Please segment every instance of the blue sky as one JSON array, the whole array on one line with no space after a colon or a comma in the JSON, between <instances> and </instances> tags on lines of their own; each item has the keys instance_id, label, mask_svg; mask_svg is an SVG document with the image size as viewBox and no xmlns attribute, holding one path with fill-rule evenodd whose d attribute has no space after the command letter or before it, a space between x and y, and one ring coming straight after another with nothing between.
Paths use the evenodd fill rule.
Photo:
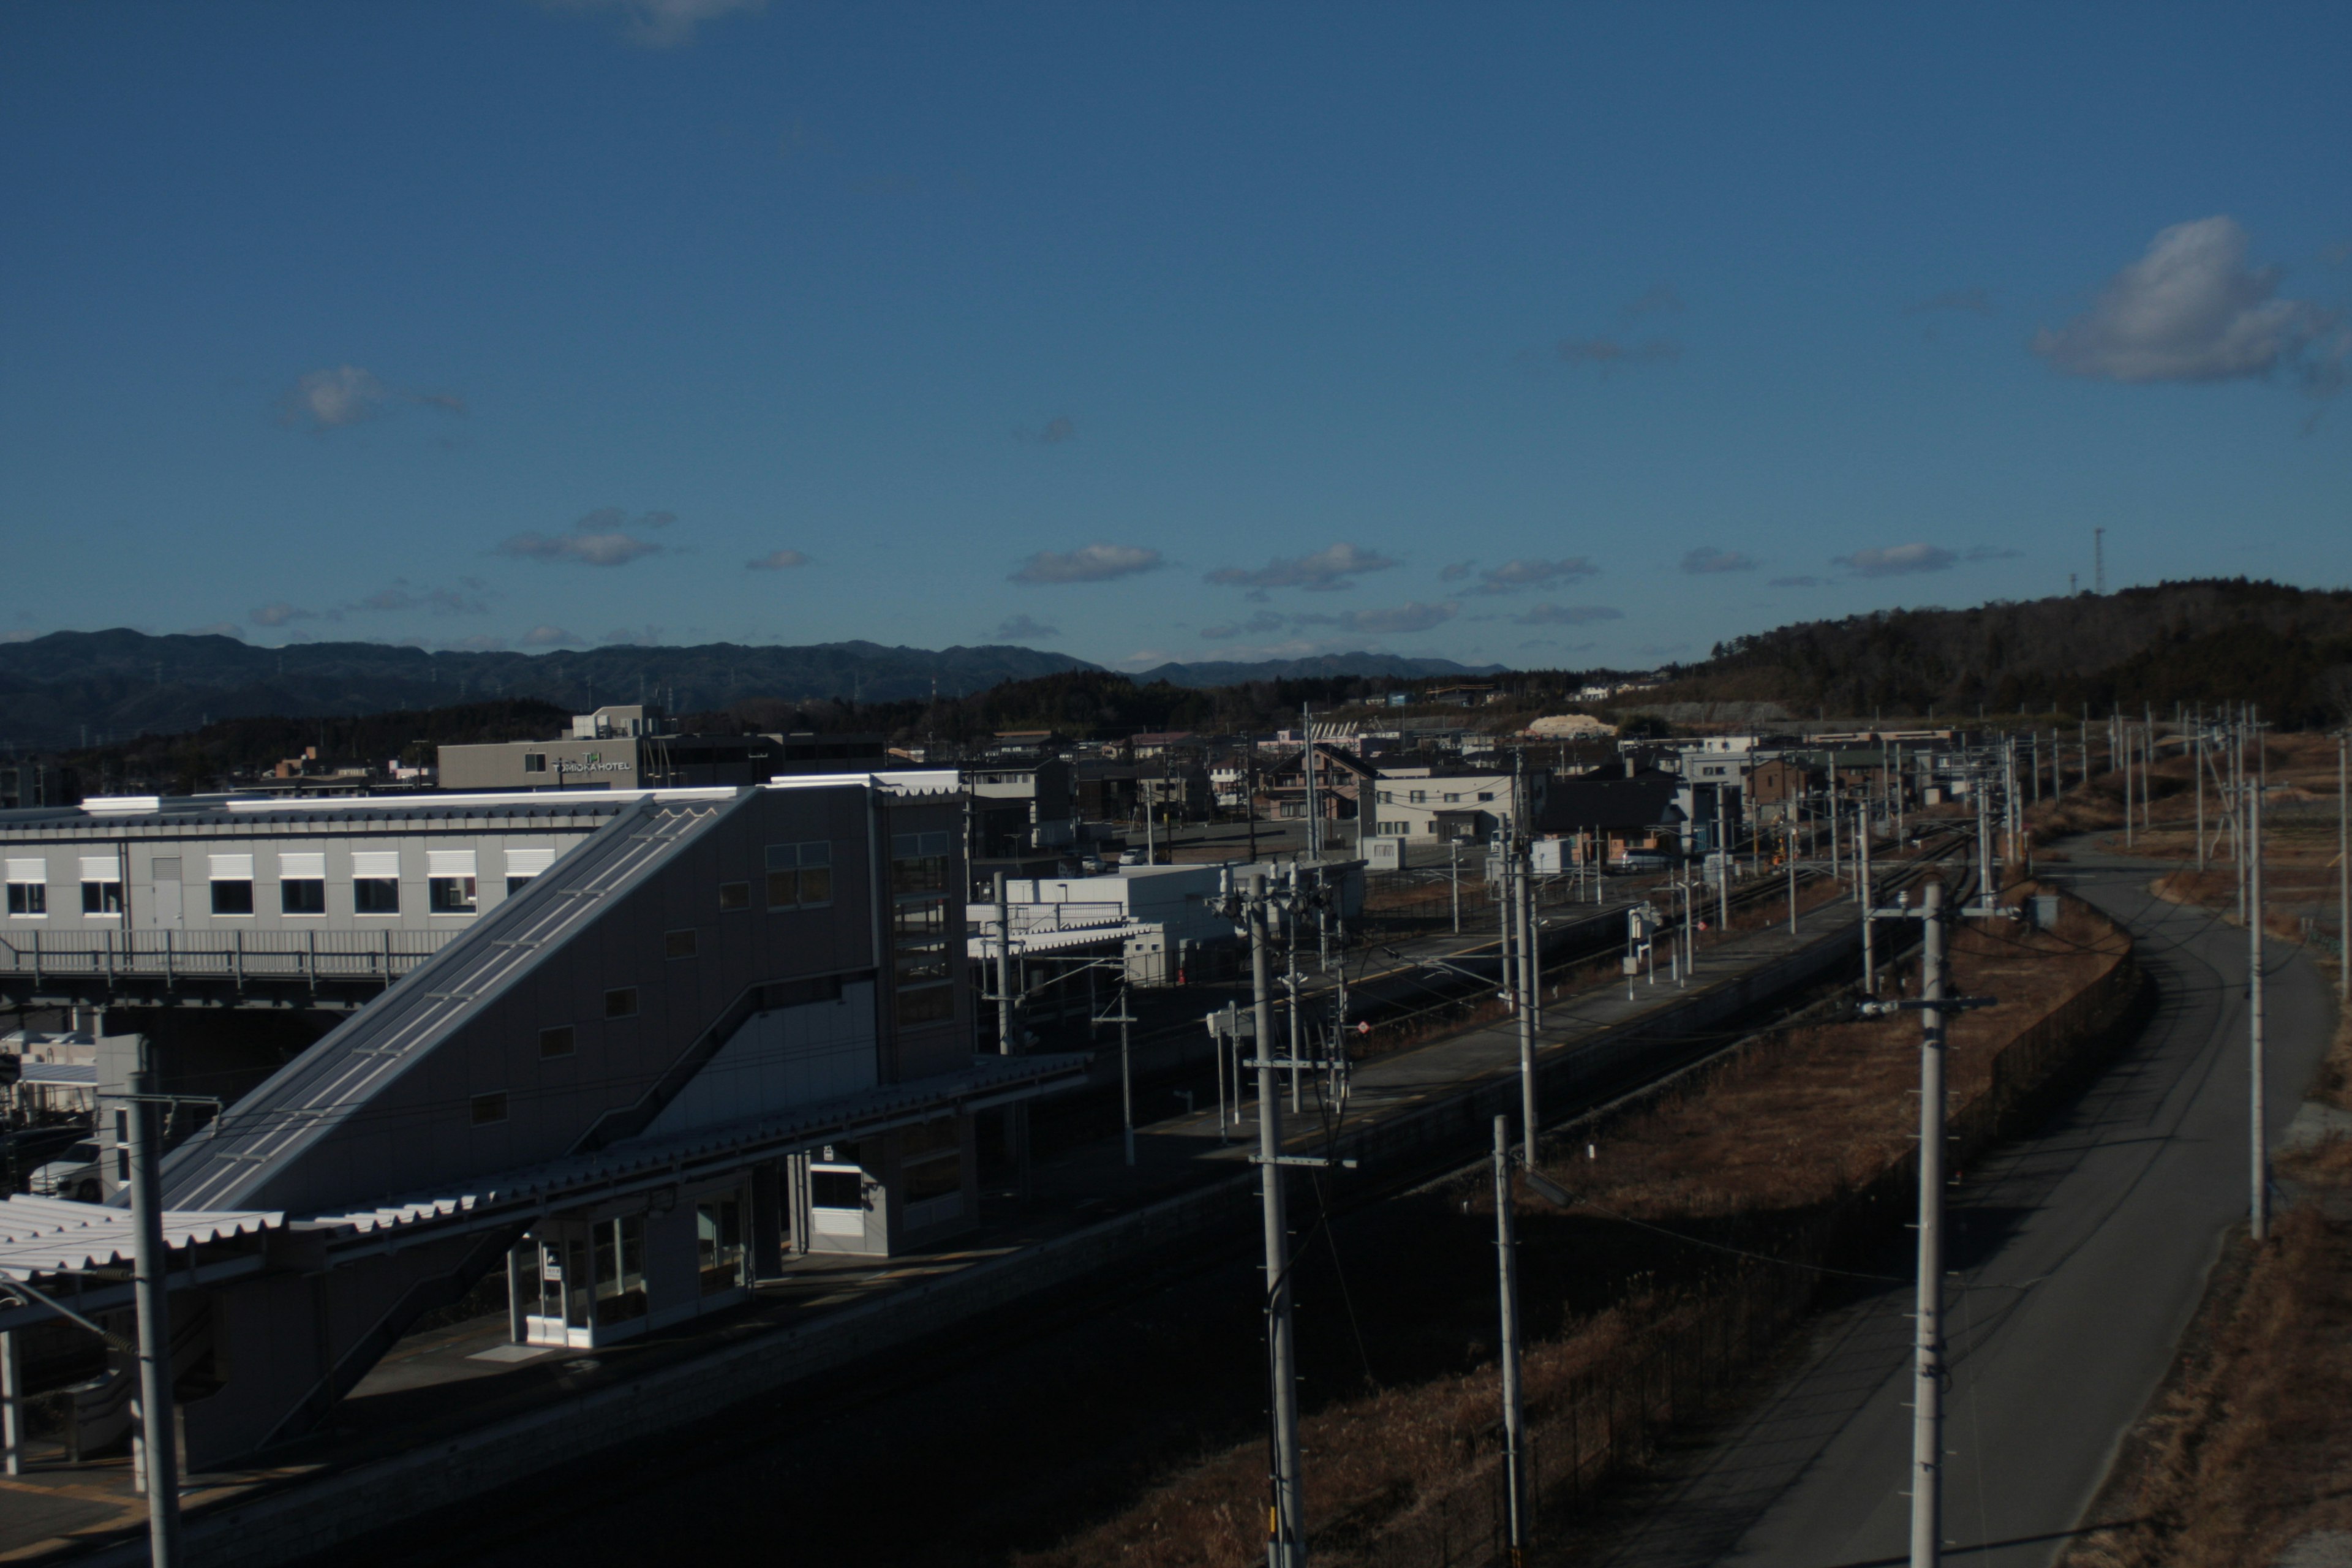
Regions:
<instances>
[{"instance_id":1,"label":"blue sky","mask_svg":"<svg viewBox=\"0 0 2352 1568\"><path fill-rule=\"evenodd\" d=\"M1790 619L2063 592L2105 526L2111 584L2214 574L2352 583L2352 409L2339 394L2352 342L2352 7L2309 6L1166 6L484 0L356 5L19 3L0 23L0 531L14 582L0 637L99 626L534 648L632 640L1022 642L1115 665L1373 648L1532 666L1644 665Z\"/></svg>"}]
</instances>

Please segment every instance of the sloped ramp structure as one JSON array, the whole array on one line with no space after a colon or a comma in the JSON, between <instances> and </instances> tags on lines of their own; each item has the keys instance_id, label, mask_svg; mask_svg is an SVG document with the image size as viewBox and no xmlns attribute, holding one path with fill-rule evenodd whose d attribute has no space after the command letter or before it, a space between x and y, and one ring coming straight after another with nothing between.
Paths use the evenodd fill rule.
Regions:
<instances>
[{"instance_id":1,"label":"sloped ramp structure","mask_svg":"<svg viewBox=\"0 0 2352 1568\"><path fill-rule=\"evenodd\" d=\"M267 1215L272 1222L233 1238L246 1261L233 1276L173 1296L208 1323L209 1393L182 1406L190 1464L210 1464L309 1429L425 1310L459 1301L489 1271L505 1267L516 1339L589 1347L738 1302L794 1251L885 1252L952 1235L976 1220L973 1114L1079 1082L1084 1057L975 1057L964 965L961 798L952 773L783 778L756 789L651 791L167 1157L162 1176L173 1215Z\"/></svg>"}]
</instances>

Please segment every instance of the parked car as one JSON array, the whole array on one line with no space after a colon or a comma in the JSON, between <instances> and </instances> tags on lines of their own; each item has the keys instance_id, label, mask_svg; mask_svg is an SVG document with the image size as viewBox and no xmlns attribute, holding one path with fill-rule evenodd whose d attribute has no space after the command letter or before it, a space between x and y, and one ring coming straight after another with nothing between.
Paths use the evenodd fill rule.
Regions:
<instances>
[{"instance_id":1,"label":"parked car","mask_svg":"<svg viewBox=\"0 0 2352 1568\"><path fill-rule=\"evenodd\" d=\"M1661 873L1671 868L1674 858L1665 851L1654 849L1628 849L1622 853L1616 866L1620 871L1630 874Z\"/></svg>"},{"instance_id":2,"label":"parked car","mask_svg":"<svg viewBox=\"0 0 2352 1568\"><path fill-rule=\"evenodd\" d=\"M76 1121L53 1125L23 1127L0 1136L0 1180L9 1184L9 1191L23 1190L30 1174L52 1161L58 1159L68 1147L89 1137L89 1128Z\"/></svg>"},{"instance_id":3,"label":"parked car","mask_svg":"<svg viewBox=\"0 0 2352 1568\"><path fill-rule=\"evenodd\" d=\"M96 1141L86 1139L33 1171L28 1188L33 1194L95 1203L105 1197L101 1148Z\"/></svg>"}]
</instances>

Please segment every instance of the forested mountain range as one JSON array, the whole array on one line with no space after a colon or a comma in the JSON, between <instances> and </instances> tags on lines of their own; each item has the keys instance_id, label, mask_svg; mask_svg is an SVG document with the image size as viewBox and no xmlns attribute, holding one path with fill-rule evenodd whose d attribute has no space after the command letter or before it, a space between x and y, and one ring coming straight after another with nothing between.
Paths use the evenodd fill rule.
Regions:
<instances>
[{"instance_id":1,"label":"forested mountain range","mask_svg":"<svg viewBox=\"0 0 2352 1568\"><path fill-rule=\"evenodd\" d=\"M439 651L368 642L312 642L265 648L220 634L156 636L120 628L96 632L61 632L0 646L0 749L46 750L90 746L197 730L215 721L248 717L341 717L434 709L482 700L530 699L582 712L605 703L646 702L677 713L719 710L742 701L887 703L980 693L1002 683L1100 668L1071 656L1006 645L924 649L857 641L801 646L621 646L548 653ZM1451 661L1360 653L1255 664L1165 665L1137 679L1184 687L1352 676L1438 676L1473 672Z\"/></svg>"},{"instance_id":2,"label":"forested mountain range","mask_svg":"<svg viewBox=\"0 0 2352 1568\"><path fill-rule=\"evenodd\" d=\"M1643 703L1775 701L1797 716L1948 715L2073 713L2153 708L2168 715L2175 705L2255 702L2267 719L2293 726L2325 725L2352 717L2352 591L2303 589L2263 581L2214 579L1956 609L1896 610L1787 626L1719 644L1707 662L1677 668L1667 687L1640 694Z\"/></svg>"}]
</instances>

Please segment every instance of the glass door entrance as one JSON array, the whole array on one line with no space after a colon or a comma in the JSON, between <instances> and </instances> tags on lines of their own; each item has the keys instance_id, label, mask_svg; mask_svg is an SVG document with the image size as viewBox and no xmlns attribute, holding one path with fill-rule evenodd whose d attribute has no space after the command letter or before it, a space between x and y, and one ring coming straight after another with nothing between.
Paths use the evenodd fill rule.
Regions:
<instances>
[{"instance_id":1,"label":"glass door entrance","mask_svg":"<svg viewBox=\"0 0 2352 1568\"><path fill-rule=\"evenodd\" d=\"M530 1343L585 1348L631 1334L642 1329L646 1311L643 1216L630 1215L595 1222L556 1221L538 1228L523 1246L538 1247L536 1301L527 1301L526 1333Z\"/></svg>"}]
</instances>

